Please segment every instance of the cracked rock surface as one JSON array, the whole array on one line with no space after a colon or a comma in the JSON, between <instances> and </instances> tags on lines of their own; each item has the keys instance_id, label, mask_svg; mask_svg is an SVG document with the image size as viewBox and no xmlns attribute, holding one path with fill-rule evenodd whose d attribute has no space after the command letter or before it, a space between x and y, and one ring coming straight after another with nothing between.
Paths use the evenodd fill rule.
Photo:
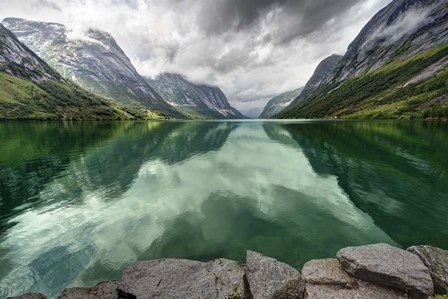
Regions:
<instances>
[{"instance_id":1,"label":"cracked rock surface","mask_svg":"<svg viewBox=\"0 0 448 299\"><path fill-rule=\"evenodd\" d=\"M430 272L434 285L434 289L436 294L448 294L448 251L438 248L431 246L425 245L420 246L414 246L407 249L408 251L417 255L428 268Z\"/></svg>"},{"instance_id":2,"label":"cracked rock surface","mask_svg":"<svg viewBox=\"0 0 448 299\"><path fill-rule=\"evenodd\" d=\"M432 278L429 271L418 256L407 251L385 244L370 245L354 247L349 247L342 249L337 253L337 257L341 264L344 270L356 278L369 282L380 285L399 289L405 292L412 298L426 298L434 293Z\"/></svg>"},{"instance_id":3,"label":"cracked rock surface","mask_svg":"<svg viewBox=\"0 0 448 299\"><path fill-rule=\"evenodd\" d=\"M247 279L250 291L252 295L253 299L270 298L282 298L286 299L293 298L303 298L304 284L300 272L288 265L280 262L272 258L264 256L258 253L251 251L247 251L246 257Z\"/></svg>"},{"instance_id":4,"label":"cracked rock surface","mask_svg":"<svg viewBox=\"0 0 448 299\"><path fill-rule=\"evenodd\" d=\"M306 284L305 298L310 299L330 298L337 299L406 299L404 292L380 286L357 279L352 277L342 269L341 265L337 259L322 259L320 260L313 260L305 264L302 271L303 278Z\"/></svg>"},{"instance_id":5,"label":"cracked rock surface","mask_svg":"<svg viewBox=\"0 0 448 299\"><path fill-rule=\"evenodd\" d=\"M173 259L164 259L160 260L142 262L132 265L126 269L118 286L118 290L121 296L135 297L140 299L151 298L215 298L219 299L230 298L245 298L244 275L244 269L237 262L224 259L220 259L207 263L187 260Z\"/></svg>"}]
</instances>

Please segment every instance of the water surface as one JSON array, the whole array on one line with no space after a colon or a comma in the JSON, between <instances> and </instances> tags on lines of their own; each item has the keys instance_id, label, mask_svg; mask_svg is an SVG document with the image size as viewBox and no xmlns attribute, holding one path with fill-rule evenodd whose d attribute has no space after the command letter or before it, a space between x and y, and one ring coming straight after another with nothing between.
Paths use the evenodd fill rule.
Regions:
<instances>
[{"instance_id":1,"label":"water surface","mask_svg":"<svg viewBox=\"0 0 448 299\"><path fill-rule=\"evenodd\" d=\"M448 249L448 123L397 121L315 122L174 122L0 123L0 298L36 290L55 297L66 286L90 286L99 281L118 278L125 265L141 260L168 257L176 257L206 261L220 256L244 262L245 250L250 249L269 255L300 269L304 262L314 258L331 257L342 247L383 241L403 248L416 244L429 244Z\"/></svg>"}]
</instances>

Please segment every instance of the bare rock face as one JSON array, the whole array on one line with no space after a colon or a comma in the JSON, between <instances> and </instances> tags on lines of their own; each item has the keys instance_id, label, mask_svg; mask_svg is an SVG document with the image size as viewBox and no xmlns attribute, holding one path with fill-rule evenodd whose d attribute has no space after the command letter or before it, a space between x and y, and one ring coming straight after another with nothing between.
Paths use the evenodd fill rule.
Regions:
<instances>
[{"instance_id":1,"label":"bare rock face","mask_svg":"<svg viewBox=\"0 0 448 299\"><path fill-rule=\"evenodd\" d=\"M142 262L132 265L126 269L118 286L118 291L121 297L142 299L149 298L223 298L246 298L244 282L244 269L237 262L224 259L220 259L207 263L187 260L175 259L163 259L158 260Z\"/></svg>"},{"instance_id":2,"label":"bare rock face","mask_svg":"<svg viewBox=\"0 0 448 299\"><path fill-rule=\"evenodd\" d=\"M58 299L118 299L117 284L119 283L115 281L107 281L105 282L100 282L95 286L91 288L70 288L64 289L62 293L58 297Z\"/></svg>"},{"instance_id":3,"label":"bare rock face","mask_svg":"<svg viewBox=\"0 0 448 299\"><path fill-rule=\"evenodd\" d=\"M426 298L434 293L432 278L428 269L416 255L401 249L385 244L370 245L355 247L349 247L342 249L337 253L337 257L341 264L344 270L353 276L362 280L376 284L396 288L404 291L412 298Z\"/></svg>"},{"instance_id":4,"label":"bare rock face","mask_svg":"<svg viewBox=\"0 0 448 299\"><path fill-rule=\"evenodd\" d=\"M333 285L319 285L307 284L306 288L305 299L320 299L324 298L341 299L407 299L408 297L398 291L380 286L370 283L358 280L358 285L356 289L349 289L341 288L337 286Z\"/></svg>"},{"instance_id":5,"label":"bare rock face","mask_svg":"<svg viewBox=\"0 0 448 299\"><path fill-rule=\"evenodd\" d=\"M23 295L14 297L9 297L6 299L46 299L48 298L44 295L39 293L28 293Z\"/></svg>"},{"instance_id":6,"label":"bare rock face","mask_svg":"<svg viewBox=\"0 0 448 299\"><path fill-rule=\"evenodd\" d=\"M426 245L421 246L414 246L407 249L408 251L417 255L428 268L432 277L434 285L434 289L436 294L448 294L448 251L438 248Z\"/></svg>"},{"instance_id":7,"label":"bare rock face","mask_svg":"<svg viewBox=\"0 0 448 299\"><path fill-rule=\"evenodd\" d=\"M318 260L312 260L304 265L302 272L302 276L308 286L308 284L321 285L328 285L337 286L341 288L350 289L356 288L357 284L356 280L349 275L344 271L343 271L339 262L337 259L322 259Z\"/></svg>"},{"instance_id":8,"label":"bare rock face","mask_svg":"<svg viewBox=\"0 0 448 299\"><path fill-rule=\"evenodd\" d=\"M285 299L294 298L303 298L304 288L304 284L300 272L290 266L273 259L252 251L247 251L246 258L246 275L250 290L253 299L272 298L281 298Z\"/></svg>"},{"instance_id":9,"label":"bare rock face","mask_svg":"<svg viewBox=\"0 0 448 299\"><path fill-rule=\"evenodd\" d=\"M310 299L330 298L339 299L380 299L389 298L387 299L405 298L404 292L400 292L393 289L387 288L353 278L342 269L341 265L337 259L323 259L319 260L313 260L305 264L302 272L303 278L306 284L305 298Z\"/></svg>"}]
</instances>

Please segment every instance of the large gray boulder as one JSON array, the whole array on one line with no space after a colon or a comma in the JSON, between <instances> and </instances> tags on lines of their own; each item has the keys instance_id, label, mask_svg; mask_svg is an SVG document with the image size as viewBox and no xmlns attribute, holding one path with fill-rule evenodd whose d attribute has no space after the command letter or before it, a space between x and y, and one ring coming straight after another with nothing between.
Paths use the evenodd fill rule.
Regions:
<instances>
[{"instance_id":1,"label":"large gray boulder","mask_svg":"<svg viewBox=\"0 0 448 299\"><path fill-rule=\"evenodd\" d=\"M64 289L57 299L118 299L117 284L119 283L116 281L106 281L98 283L95 287L89 288L83 288L77 287Z\"/></svg>"},{"instance_id":2,"label":"large gray boulder","mask_svg":"<svg viewBox=\"0 0 448 299\"><path fill-rule=\"evenodd\" d=\"M22 295L13 297L9 297L6 299L46 299L48 298L44 295L39 293L29 293Z\"/></svg>"},{"instance_id":3,"label":"large gray boulder","mask_svg":"<svg viewBox=\"0 0 448 299\"><path fill-rule=\"evenodd\" d=\"M154 298L214 298L220 299L229 298L246 298L246 294L244 280L244 269L237 262L224 259L215 260L208 263L178 259L163 259L150 261L140 262L130 266L124 271L122 278L118 286L118 291L121 296L126 296L131 299L134 296L139 299Z\"/></svg>"},{"instance_id":4,"label":"large gray boulder","mask_svg":"<svg viewBox=\"0 0 448 299\"><path fill-rule=\"evenodd\" d=\"M423 263L418 256L404 250L385 244L370 245L355 247L350 247L342 249L337 253L337 257L341 264L344 270L353 276L362 280L384 286L396 288L404 291L412 298L426 298L434 293L433 284L429 270Z\"/></svg>"},{"instance_id":5,"label":"large gray boulder","mask_svg":"<svg viewBox=\"0 0 448 299\"><path fill-rule=\"evenodd\" d=\"M388 299L406 298L404 292L380 286L357 279L350 276L342 269L341 265L337 259L322 259L320 260L313 260L305 264L302 271L302 276L306 284L305 298L310 299L332 298L335 299Z\"/></svg>"},{"instance_id":6,"label":"large gray boulder","mask_svg":"<svg viewBox=\"0 0 448 299\"><path fill-rule=\"evenodd\" d=\"M272 258L267 257L252 251L247 251L246 260L246 275L250 291L253 299L278 298L287 299L294 298L303 298L304 288L304 284L300 272L288 265L280 262Z\"/></svg>"},{"instance_id":7,"label":"large gray boulder","mask_svg":"<svg viewBox=\"0 0 448 299\"><path fill-rule=\"evenodd\" d=\"M428 268L430 272L434 285L434 290L436 294L448 294L448 251L438 248L426 245L420 246L414 246L407 249L408 251L417 255Z\"/></svg>"}]
</instances>

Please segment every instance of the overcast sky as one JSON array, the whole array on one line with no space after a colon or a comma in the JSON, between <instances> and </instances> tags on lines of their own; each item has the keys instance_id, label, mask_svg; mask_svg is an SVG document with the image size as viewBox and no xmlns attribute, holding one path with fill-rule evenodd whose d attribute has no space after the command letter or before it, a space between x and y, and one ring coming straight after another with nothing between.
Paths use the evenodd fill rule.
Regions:
<instances>
[{"instance_id":1,"label":"overcast sky","mask_svg":"<svg viewBox=\"0 0 448 299\"><path fill-rule=\"evenodd\" d=\"M304 85L322 59L334 53L344 54L348 45L372 16L392 0L19 0L0 0L0 18L17 17L62 23L73 29L81 32L90 27L107 31L112 34L142 75L154 76L161 72L175 72L183 74L191 81L217 85L224 91L232 105L242 110L254 107L262 107L272 97L281 93Z\"/></svg>"}]
</instances>

